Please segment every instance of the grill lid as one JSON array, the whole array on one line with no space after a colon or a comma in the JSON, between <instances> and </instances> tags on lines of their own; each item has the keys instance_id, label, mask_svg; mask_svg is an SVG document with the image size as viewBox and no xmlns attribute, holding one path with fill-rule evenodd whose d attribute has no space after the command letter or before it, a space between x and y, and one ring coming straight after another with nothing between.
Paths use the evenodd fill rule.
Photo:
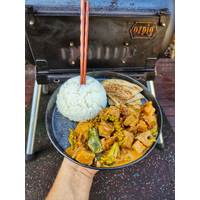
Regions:
<instances>
[{"instance_id":1,"label":"grill lid","mask_svg":"<svg viewBox=\"0 0 200 200\"><path fill-rule=\"evenodd\" d=\"M96 0L94 1L90 1L90 7L91 15L96 15L101 14L99 15L108 14L116 14L121 12L121 14L126 15L127 15L127 13L133 14L133 12L141 12L146 10L147 9L153 10L148 12L156 12L161 9L166 8L172 9L174 1L152 0L145 0L139 1L129 0L123 1L125 0L108 0L104 1L100 0ZM25 0L25 5L32 5L36 8L38 13L45 13L48 9L48 13L63 13L68 14L70 13L74 15L80 15L80 0L64 0L66 1L60 0L56 0L52 1L46 0Z\"/></svg>"},{"instance_id":2,"label":"grill lid","mask_svg":"<svg viewBox=\"0 0 200 200\"><path fill-rule=\"evenodd\" d=\"M117 1L99 1L91 1L89 30L88 51L88 71L108 70L124 72L132 71L141 72L153 71L155 66L156 61L162 53L163 47L167 48L173 35L173 20L169 21L173 15L173 1L161 1L163 0L143 1L119 0ZM26 14L25 18L26 40L26 56L31 62L30 55L30 51L37 69L37 73L42 74L50 74L55 73L59 74L68 73L78 73L80 68L79 50L80 42L80 4L79 0L70 1L70 0L63 1L59 0L53 1L40 1L26 0ZM166 35L168 38L166 42Z\"/></svg>"}]
</instances>

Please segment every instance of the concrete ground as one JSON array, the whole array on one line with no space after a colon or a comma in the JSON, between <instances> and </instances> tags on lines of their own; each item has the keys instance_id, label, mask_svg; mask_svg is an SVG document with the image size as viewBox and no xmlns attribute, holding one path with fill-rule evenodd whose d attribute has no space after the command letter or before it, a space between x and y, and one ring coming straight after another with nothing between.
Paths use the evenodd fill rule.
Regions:
<instances>
[{"instance_id":1,"label":"concrete ground","mask_svg":"<svg viewBox=\"0 0 200 200\"><path fill-rule=\"evenodd\" d=\"M36 133L34 149L35 154L35 158L33 160L25 162L25 188L26 190L25 195L26 199L44 199L52 185L53 181L54 181L62 161L63 157L54 147L50 141L47 135L45 127L45 113L47 102L51 95L51 91L48 95L43 95L42 93L40 107L38 116ZM29 126L31 103L26 107L25 118L25 140L27 143L28 130Z\"/></svg>"}]
</instances>

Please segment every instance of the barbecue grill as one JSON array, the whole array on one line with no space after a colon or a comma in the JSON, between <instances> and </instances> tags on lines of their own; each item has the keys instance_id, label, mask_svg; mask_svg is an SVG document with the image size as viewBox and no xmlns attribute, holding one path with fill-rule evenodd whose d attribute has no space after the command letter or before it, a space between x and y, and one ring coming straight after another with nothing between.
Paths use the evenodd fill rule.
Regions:
<instances>
[{"instance_id":1,"label":"barbecue grill","mask_svg":"<svg viewBox=\"0 0 200 200\"><path fill-rule=\"evenodd\" d=\"M155 96L154 84L153 82L156 76L156 62L163 54L168 47L173 36L175 20L174 1L172 0L165 1L161 0L145 0L141 1L127 0L112 0L104 1L96 0L90 2L90 12L88 48L87 72L95 72L108 71L117 72L131 77L147 86L151 93ZM25 5L25 52L26 60L36 66L36 71L31 113L28 137L25 160L31 160L34 155L34 140L41 92L48 93L48 84L53 84L62 83L72 77L80 74L80 1L60 0L53 1L41 0L26 0ZM164 142L161 133L157 145L160 149L164 149Z\"/></svg>"}]
</instances>

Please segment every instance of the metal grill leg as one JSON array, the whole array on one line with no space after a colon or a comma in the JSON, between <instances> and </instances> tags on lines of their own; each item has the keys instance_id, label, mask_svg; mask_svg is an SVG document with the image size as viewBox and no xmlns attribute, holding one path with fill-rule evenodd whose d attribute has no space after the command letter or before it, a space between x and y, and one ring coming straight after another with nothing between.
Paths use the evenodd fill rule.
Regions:
<instances>
[{"instance_id":1,"label":"metal grill leg","mask_svg":"<svg viewBox=\"0 0 200 200\"><path fill-rule=\"evenodd\" d=\"M44 84L43 86L42 84L42 90L43 94L48 94L48 84Z\"/></svg>"},{"instance_id":2,"label":"metal grill leg","mask_svg":"<svg viewBox=\"0 0 200 200\"><path fill-rule=\"evenodd\" d=\"M35 134L37 122L37 118L38 114L40 99L41 95L41 91L42 85L38 85L36 80L35 80L33 96L32 102L31 113L29 127L28 138L27 143L27 147L25 157L26 160L31 160L34 156L34 150L33 152L34 146Z\"/></svg>"},{"instance_id":3,"label":"metal grill leg","mask_svg":"<svg viewBox=\"0 0 200 200\"><path fill-rule=\"evenodd\" d=\"M154 86L154 82L152 81L147 81L147 87L148 89L152 94L156 99L155 89ZM161 150L163 150L165 146L164 143L162 132L161 131L160 137L158 139L157 148Z\"/></svg>"}]
</instances>

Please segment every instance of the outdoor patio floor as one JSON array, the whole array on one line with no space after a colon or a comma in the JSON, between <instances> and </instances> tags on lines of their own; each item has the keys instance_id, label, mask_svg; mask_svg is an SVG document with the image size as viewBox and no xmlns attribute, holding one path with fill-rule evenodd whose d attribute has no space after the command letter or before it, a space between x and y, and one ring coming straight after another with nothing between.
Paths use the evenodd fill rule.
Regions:
<instances>
[{"instance_id":1,"label":"outdoor patio floor","mask_svg":"<svg viewBox=\"0 0 200 200\"><path fill-rule=\"evenodd\" d=\"M157 76L154 82L155 86L156 94L158 100L164 113L163 118L163 136L165 144L165 150L160 150L155 148L143 159L135 164L116 170L100 170L94 177L90 193L90 200L100 200L105 199L109 200L118 199L138 200L155 199L175 199L175 59L165 59L160 59L157 63ZM63 157L55 148L48 137L45 126L45 113L48 101L54 90L59 86L55 84L53 85L49 85L49 94L47 95L41 94L41 98L39 112L37 121L37 125L34 148L35 158L30 161L25 161L25 200L41 200L45 199L54 182L63 159ZM33 91L35 78L35 69L33 65L27 64L25 67L25 152L26 149L29 125L31 105Z\"/></svg>"}]
</instances>

